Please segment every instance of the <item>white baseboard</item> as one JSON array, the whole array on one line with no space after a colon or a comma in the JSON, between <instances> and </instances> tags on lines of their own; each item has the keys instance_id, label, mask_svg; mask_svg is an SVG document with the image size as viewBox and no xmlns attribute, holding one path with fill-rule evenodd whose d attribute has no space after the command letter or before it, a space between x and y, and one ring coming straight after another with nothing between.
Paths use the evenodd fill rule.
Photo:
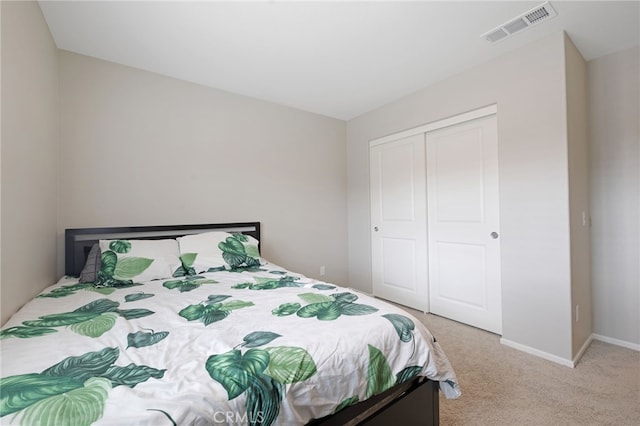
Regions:
<instances>
[{"instance_id":1,"label":"white baseboard","mask_svg":"<svg viewBox=\"0 0 640 426\"><path fill-rule=\"evenodd\" d=\"M525 345L502 338L501 337L500 343L513 348L532 355L572 368L576 367L575 366L575 362L569 359L567 359L545 352Z\"/></svg>"},{"instance_id":2,"label":"white baseboard","mask_svg":"<svg viewBox=\"0 0 640 426\"><path fill-rule=\"evenodd\" d=\"M593 334L588 337L588 338L583 345L576 355L573 360L573 366L577 365L578 361L580 360L591 343L592 343L593 339Z\"/></svg>"},{"instance_id":3,"label":"white baseboard","mask_svg":"<svg viewBox=\"0 0 640 426\"><path fill-rule=\"evenodd\" d=\"M585 342L573 360L569 360L525 345L502 338L500 340L501 344L539 357L568 367L574 368L582 357L593 340L597 340L637 351L640 351L640 344L625 341L596 334L591 334Z\"/></svg>"},{"instance_id":4,"label":"white baseboard","mask_svg":"<svg viewBox=\"0 0 640 426\"><path fill-rule=\"evenodd\" d=\"M597 334L592 334L592 338L596 340L631 349L636 351L640 351L640 344L638 344L617 339Z\"/></svg>"}]
</instances>

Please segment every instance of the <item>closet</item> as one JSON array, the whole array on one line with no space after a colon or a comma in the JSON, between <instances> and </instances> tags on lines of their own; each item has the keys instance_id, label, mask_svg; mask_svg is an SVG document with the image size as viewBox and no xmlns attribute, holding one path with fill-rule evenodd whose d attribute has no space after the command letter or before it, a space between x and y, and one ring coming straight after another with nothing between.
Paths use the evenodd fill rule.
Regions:
<instances>
[{"instance_id":1,"label":"closet","mask_svg":"<svg viewBox=\"0 0 640 426\"><path fill-rule=\"evenodd\" d=\"M497 107L494 105L370 141L370 162L372 266L373 289L374 295L403 305L449 318L496 333L502 334L502 317L500 271L500 237L497 120Z\"/></svg>"}]
</instances>

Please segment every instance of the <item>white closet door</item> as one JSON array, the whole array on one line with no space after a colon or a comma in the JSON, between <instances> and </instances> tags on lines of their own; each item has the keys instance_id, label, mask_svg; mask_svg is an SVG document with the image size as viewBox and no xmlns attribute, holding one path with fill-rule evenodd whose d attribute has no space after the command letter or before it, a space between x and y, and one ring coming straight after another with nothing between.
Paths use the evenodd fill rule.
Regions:
<instances>
[{"instance_id":1,"label":"white closet door","mask_svg":"<svg viewBox=\"0 0 640 426\"><path fill-rule=\"evenodd\" d=\"M426 133L429 272L430 312L500 334L502 330L500 267L497 122L495 114Z\"/></svg>"},{"instance_id":2,"label":"white closet door","mask_svg":"<svg viewBox=\"0 0 640 426\"><path fill-rule=\"evenodd\" d=\"M424 133L378 144L372 144L370 151L372 273L374 295L406 306L425 311L428 306L427 281L426 224L425 149Z\"/></svg>"}]
</instances>

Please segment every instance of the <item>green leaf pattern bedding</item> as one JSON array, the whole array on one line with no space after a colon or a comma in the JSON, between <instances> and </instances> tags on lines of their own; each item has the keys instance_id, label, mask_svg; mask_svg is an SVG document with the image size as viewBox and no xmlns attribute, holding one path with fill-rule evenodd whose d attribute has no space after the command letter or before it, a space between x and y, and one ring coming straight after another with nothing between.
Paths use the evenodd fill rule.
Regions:
<instances>
[{"instance_id":1,"label":"green leaf pattern bedding","mask_svg":"<svg viewBox=\"0 0 640 426\"><path fill-rule=\"evenodd\" d=\"M421 375L440 382L445 396L455 398L460 394L454 373L446 357L429 331L416 319L397 307L349 289L316 281L268 263L192 276L98 289L66 277L26 305L10 319L0 333L2 364L0 383L0 423L32 425L213 424L297 425L325 416Z\"/></svg>"}]
</instances>

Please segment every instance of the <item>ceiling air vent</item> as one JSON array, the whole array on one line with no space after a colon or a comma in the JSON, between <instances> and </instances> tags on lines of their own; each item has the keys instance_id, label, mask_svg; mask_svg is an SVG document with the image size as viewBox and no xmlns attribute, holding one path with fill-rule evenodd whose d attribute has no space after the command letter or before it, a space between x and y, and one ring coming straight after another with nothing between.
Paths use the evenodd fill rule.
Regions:
<instances>
[{"instance_id":1,"label":"ceiling air vent","mask_svg":"<svg viewBox=\"0 0 640 426\"><path fill-rule=\"evenodd\" d=\"M554 17L558 15L549 2L546 2L541 5L528 11L521 15L483 34L481 37L491 44L507 38L525 29Z\"/></svg>"}]
</instances>

